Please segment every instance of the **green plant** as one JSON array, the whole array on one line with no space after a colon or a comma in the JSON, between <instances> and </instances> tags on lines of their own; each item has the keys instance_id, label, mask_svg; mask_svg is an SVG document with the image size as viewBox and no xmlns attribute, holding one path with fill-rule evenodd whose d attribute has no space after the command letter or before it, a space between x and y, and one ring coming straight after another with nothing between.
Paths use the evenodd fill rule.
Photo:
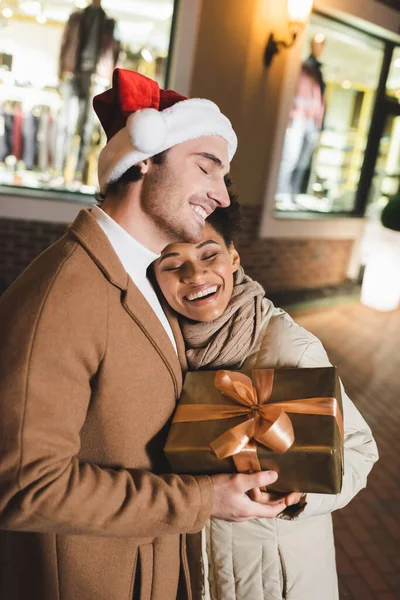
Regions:
<instances>
[{"instance_id":1,"label":"green plant","mask_svg":"<svg viewBox=\"0 0 400 600\"><path fill-rule=\"evenodd\" d=\"M392 197L384 208L381 214L381 221L383 226L390 229L400 232L400 193L399 195Z\"/></svg>"}]
</instances>

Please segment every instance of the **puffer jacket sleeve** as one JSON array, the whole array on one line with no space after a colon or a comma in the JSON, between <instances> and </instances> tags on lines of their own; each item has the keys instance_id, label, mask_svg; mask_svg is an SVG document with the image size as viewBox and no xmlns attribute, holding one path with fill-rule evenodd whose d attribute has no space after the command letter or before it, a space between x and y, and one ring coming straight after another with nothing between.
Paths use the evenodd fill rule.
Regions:
<instances>
[{"instance_id":1,"label":"puffer jacket sleeve","mask_svg":"<svg viewBox=\"0 0 400 600\"><path fill-rule=\"evenodd\" d=\"M366 486L367 477L373 465L378 459L378 450L370 428L360 413L347 395L341 382L345 436L344 445L344 474L341 494L336 495L320 494L307 494L307 505L297 518L301 519L325 514L341 508L348 504L357 493ZM313 339L305 348L298 362L297 367L302 368L329 366L330 362L321 342L312 335Z\"/></svg>"}]
</instances>

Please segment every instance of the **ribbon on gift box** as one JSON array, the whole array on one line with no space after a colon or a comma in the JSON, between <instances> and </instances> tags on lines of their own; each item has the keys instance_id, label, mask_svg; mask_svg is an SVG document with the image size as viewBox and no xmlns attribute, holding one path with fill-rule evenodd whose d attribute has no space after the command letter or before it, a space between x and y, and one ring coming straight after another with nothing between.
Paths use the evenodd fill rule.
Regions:
<instances>
[{"instance_id":1,"label":"ribbon on gift box","mask_svg":"<svg viewBox=\"0 0 400 600\"><path fill-rule=\"evenodd\" d=\"M187 422L217 420L243 416L247 416L246 420L226 431L209 445L219 459L232 457L239 472L252 471L260 471L261 469L257 453L257 442L281 454L287 451L294 442L294 429L288 413L311 415L328 415L335 418L342 439L344 439L343 419L338 401L333 397L319 397L296 399L279 402L270 402L274 379L274 369L254 369L252 373L252 379L241 373L222 370L215 372L215 386L222 394L241 406L190 404L178 406L173 422Z\"/></svg>"}]
</instances>

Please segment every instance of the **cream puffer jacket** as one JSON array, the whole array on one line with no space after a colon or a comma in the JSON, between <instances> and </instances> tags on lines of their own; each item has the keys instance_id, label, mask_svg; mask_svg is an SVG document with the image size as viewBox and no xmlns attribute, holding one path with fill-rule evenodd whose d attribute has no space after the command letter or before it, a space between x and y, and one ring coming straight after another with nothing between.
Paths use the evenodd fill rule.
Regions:
<instances>
[{"instance_id":1,"label":"cream puffer jacket","mask_svg":"<svg viewBox=\"0 0 400 600\"><path fill-rule=\"evenodd\" d=\"M203 532L203 555L205 578L204 600L339 600L331 512L345 506L366 484L366 478L378 456L377 448L369 427L357 409L342 389L345 436L345 465L342 492L338 495L308 494L306 507L296 520L270 519L257 519L241 523L233 523L212 519ZM295 323L287 313L277 308L268 300L264 299L262 325L256 347L244 363L244 367L257 368L313 367L329 366L330 362L320 341L313 335Z\"/></svg>"}]
</instances>

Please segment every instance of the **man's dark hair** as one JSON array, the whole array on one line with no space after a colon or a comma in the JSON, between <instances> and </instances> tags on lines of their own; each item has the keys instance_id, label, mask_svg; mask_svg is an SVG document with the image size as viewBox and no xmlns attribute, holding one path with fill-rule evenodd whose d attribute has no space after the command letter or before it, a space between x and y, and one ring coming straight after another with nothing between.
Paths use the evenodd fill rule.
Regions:
<instances>
[{"instance_id":1,"label":"man's dark hair","mask_svg":"<svg viewBox=\"0 0 400 600\"><path fill-rule=\"evenodd\" d=\"M139 181L144 177L138 165L133 165L117 180L108 184L106 187L104 194L98 192L94 195L98 205L101 206L106 197L109 195L119 198L123 197L131 183ZM152 157L151 158L153 163L159 165L164 164L168 150L166 150Z\"/></svg>"},{"instance_id":2,"label":"man's dark hair","mask_svg":"<svg viewBox=\"0 0 400 600\"><path fill-rule=\"evenodd\" d=\"M225 208L220 207L215 209L212 214L208 217L206 222L212 226L223 238L227 247L232 243L237 242L238 235L241 230L241 211L237 196L231 188L232 182L228 179L226 183L230 200L230 205Z\"/></svg>"}]
</instances>

